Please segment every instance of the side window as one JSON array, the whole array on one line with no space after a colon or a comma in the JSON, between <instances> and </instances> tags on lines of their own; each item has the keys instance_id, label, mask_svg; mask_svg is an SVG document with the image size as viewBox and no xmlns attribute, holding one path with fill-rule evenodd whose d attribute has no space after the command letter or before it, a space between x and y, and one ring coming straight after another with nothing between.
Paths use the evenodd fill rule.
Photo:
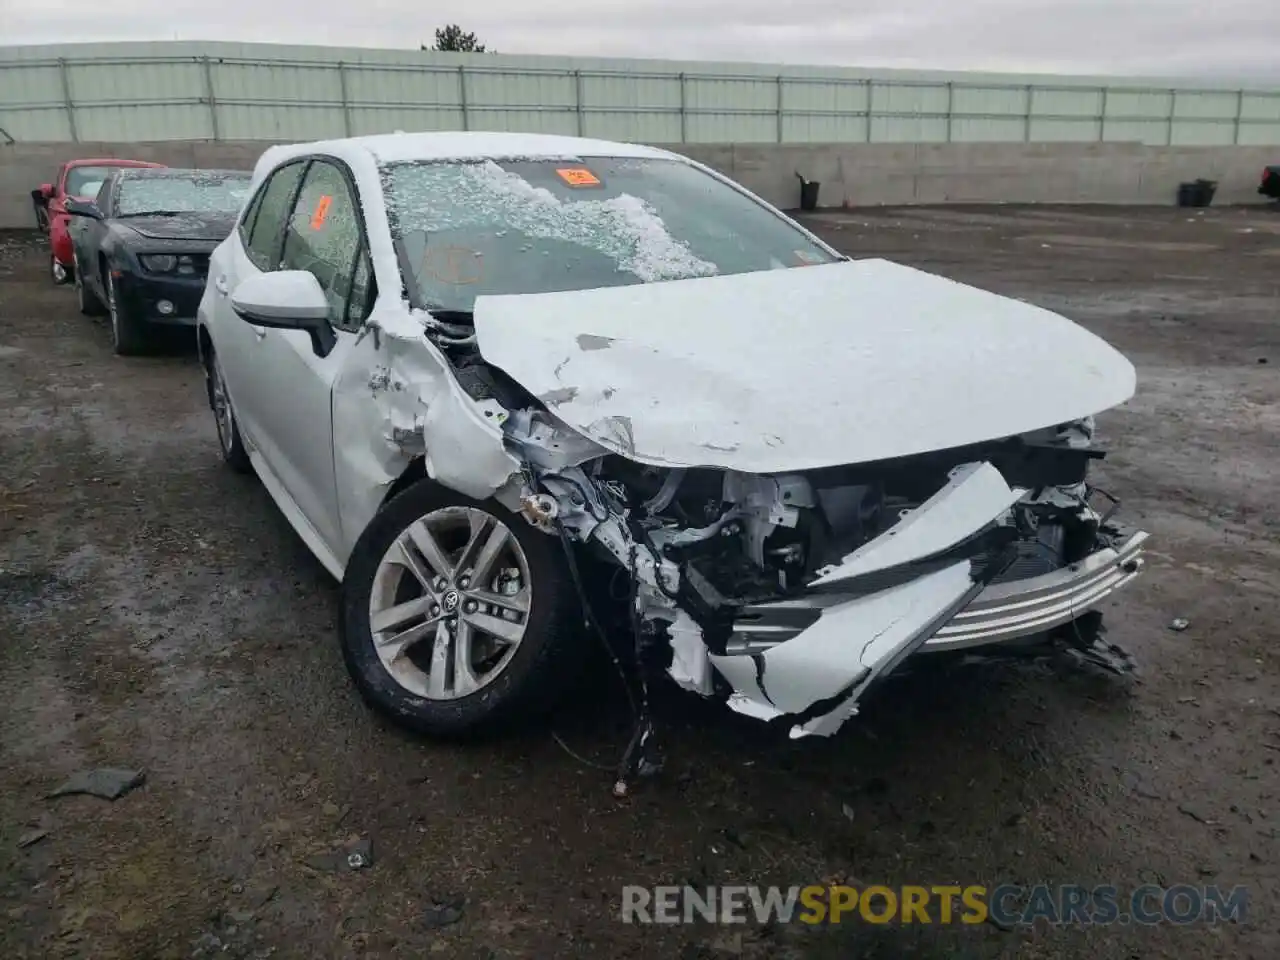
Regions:
<instances>
[{"instance_id":1,"label":"side window","mask_svg":"<svg viewBox=\"0 0 1280 960\"><path fill-rule=\"evenodd\" d=\"M291 206L300 179L306 166L305 162L295 162L276 170L270 177L262 191L246 251L251 261L262 271L273 271L279 269L281 258L281 232Z\"/></svg>"},{"instance_id":2,"label":"side window","mask_svg":"<svg viewBox=\"0 0 1280 960\"><path fill-rule=\"evenodd\" d=\"M242 217L237 229L241 242L247 251L249 247L253 228L265 189L265 182L251 199Z\"/></svg>"},{"instance_id":3,"label":"side window","mask_svg":"<svg viewBox=\"0 0 1280 960\"><path fill-rule=\"evenodd\" d=\"M351 187L339 167L325 161L315 161L309 168L286 229L282 262L286 269L307 270L317 278L329 301L330 322L336 327L349 330L358 329L363 320L371 283L371 273L361 234L359 213Z\"/></svg>"}]
</instances>

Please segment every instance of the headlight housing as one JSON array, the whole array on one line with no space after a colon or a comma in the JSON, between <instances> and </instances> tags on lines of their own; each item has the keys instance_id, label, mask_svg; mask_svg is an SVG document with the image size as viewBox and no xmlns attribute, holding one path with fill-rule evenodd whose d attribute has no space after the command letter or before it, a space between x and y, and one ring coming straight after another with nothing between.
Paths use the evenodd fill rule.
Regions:
<instances>
[{"instance_id":1,"label":"headlight housing","mask_svg":"<svg viewBox=\"0 0 1280 960\"><path fill-rule=\"evenodd\" d=\"M177 256L166 254L146 254L139 257L143 267L149 271L157 273L170 273L177 267L178 261Z\"/></svg>"}]
</instances>

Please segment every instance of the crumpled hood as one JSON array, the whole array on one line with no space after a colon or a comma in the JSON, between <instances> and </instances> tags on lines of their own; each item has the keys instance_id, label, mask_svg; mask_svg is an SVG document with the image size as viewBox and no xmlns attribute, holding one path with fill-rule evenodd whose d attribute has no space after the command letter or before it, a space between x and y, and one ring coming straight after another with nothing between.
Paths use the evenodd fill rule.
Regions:
<instances>
[{"instance_id":1,"label":"crumpled hood","mask_svg":"<svg viewBox=\"0 0 1280 960\"><path fill-rule=\"evenodd\" d=\"M1133 365L1103 340L1058 314L888 261L875 259L745 274L559 293L478 297L473 311L481 355L540 398L560 419L603 446L639 462L673 466L702 466L770 473L887 459L1007 437L1088 416L1125 402L1136 390Z\"/></svg>"},{"instance_id":2,"label":"crumpled hood","mask_svg":"<svg viewBox=\"0 0 1280 960\"><path fill-rule=\"evenodd\" d=\"M203 240L219 242L226 238L234 227L236 220L236 214L206 213L190 213L181 215L148 217L129 217L119 221L148 239L174 240Z\"/></svg>"}]
</instances>

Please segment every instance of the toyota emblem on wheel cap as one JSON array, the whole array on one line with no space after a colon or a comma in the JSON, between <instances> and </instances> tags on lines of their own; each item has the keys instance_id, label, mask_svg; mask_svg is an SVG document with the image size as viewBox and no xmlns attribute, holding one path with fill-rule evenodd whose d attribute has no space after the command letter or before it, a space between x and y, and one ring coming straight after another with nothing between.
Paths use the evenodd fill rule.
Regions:
<instances>
[{"instance_id":1,"label":"toyota emblem on wheel cap","mask_svg":"<svg viewBox=\"0 0 1280 960\"><path fill-rule=\"evenodd\" d=\"M459 604L459 593L455 590L449 590L444 595L442 599L442 605L445 611L452 612L456 610Z\"/></svg>"}]
</instances>

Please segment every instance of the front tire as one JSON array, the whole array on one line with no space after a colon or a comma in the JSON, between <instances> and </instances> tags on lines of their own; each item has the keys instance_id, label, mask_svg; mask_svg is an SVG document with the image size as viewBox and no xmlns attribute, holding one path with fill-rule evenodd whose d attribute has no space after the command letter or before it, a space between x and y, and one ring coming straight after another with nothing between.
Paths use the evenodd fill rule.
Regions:
<instances>
[{"instance_id":1,"label":"front tire","mask_svg":"<svg viewBox=\"0 0 1280 960\"><path fill-rule=\"evenodd\" d=\"M85 285L83 272L80 267L78 257L73 256L73 278L77 299L78 308L83 315L94 317L103 315L105 311L103 305L96 294Z\"/></svg>"},{"instance_id":2,"label":"front tire","mask_svg":"<svg viewBox=\"0 0 1280 960\"><path fill-rule=\"evenodd\" d=\"M145 343L143 322L132 315L125 304L121 302L115 279L107 268L104 272L104 288L107 294L107 308L110 320L114 354L121 356L133 356L144 352Z\"/></svg>"},{"instance_id":3,"label":"front tire","mask_svg":"<svg viewBox=\"0 0 1280 960\"><path fill-rule=\"evenodd\" d=\"M50 258L50 275L52 280L55 285L64 285L71 280L71 270L66 266L59 262L56 256L51 253Z\"/></svg>"},{"instance_id":4,"label":"front tire","mask_svg":"<svg viewBox=\"0 0 1280 960\"><path fill-rule=\"evenodd\" d=\"M366 702L401 725L438 737L462 737L490 732L514 722L530 720L550 710L584 661L579 601L558 539L540 532L493 500L478 502L423 479L392 499L375 517L356 543L343 579L340 634L346 667Z\"/></svg>"}]
</instances>

